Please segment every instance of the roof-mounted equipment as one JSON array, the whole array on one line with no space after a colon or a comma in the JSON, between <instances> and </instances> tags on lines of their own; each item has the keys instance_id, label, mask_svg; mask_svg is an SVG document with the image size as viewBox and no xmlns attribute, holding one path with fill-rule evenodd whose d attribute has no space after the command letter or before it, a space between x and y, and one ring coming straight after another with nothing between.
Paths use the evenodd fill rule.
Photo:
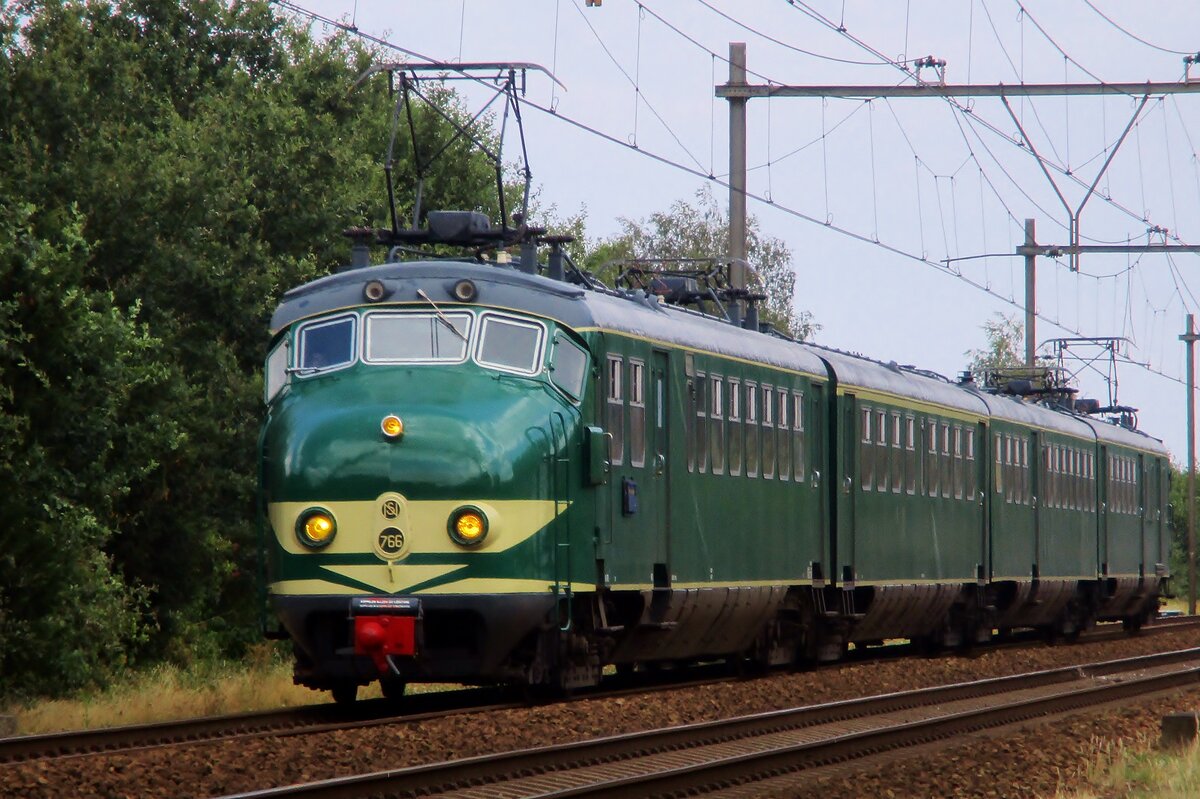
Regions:
<instances>
[{"instance_id":1,"label":"roof-mounted equipment","mask_svg":"<svg viewBox=\"0 0 1200 799\"><path fill-rule=\"evenodd\" d=\"M759 322L758 304L766 299L765 293L734 287L731 277L731 269L735 259L714 256L703 258L631 258L610 262L606 267L617 266L619 270L616 280L618 288L645 292L647 296L655 296L665 303L681 306L691 306L702 312L717 316L739 327L782 335ZM756 271L743 261L738 260L753 277L758 280ZM745 317L741 317L739 300L746 303Z\"/></svg>"},{"instance_id":2,"label":"roof-mounted equipment","mask_svg":"<svg viewBox=\"0 0 1200 799\"><path fill-rule=\"evenodd\" d=\"M390 94L395 100L391 115L391 133L384 165L388 197L390 229L372 229L374 243L400 249L433 244L469 248L481 252L523 243L547 232L526 224L532 178L524 135L519 96L525 94L528 71L538 71L562 85L548 70L534 63L483 62L475 63L385 63L372 66L357 80L356 85L379 73L387 74ZM425 184L434 163L450 155L453 145L463 141L486 156L495 171L497 220L479 211L425 211L423 205ZM397 157L396 143L403 122L407 128L416 176L410 226L401 228L393 172ZM491 94L481 108L464 121L444 109L429 85L441 86L450 81L468 81L487 88ZM503 149L510 118L515 126L520 145L519 173L524 181L519 208L510 211L505 193ZM428 141L419 131L413 111L422 105L452 128L454 132L448 139ZM484 136L477 123L499 102L503 105L497 138L493 142Z\"/></svg>"}]
</instances>

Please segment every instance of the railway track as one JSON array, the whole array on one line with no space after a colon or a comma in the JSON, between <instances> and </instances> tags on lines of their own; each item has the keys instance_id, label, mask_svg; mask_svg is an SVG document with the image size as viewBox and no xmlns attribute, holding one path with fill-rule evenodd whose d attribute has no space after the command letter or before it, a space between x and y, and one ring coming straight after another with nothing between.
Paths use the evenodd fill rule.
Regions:
<instances>
[{"instance_id":1,"label":"railway track","mask_svg":"<svg viewBox=\"0 0 1200 799\"><path fill-rule=\"evenodd\" d=\"M755 783L808 769L909 746L953 739L965 734L1037 718L1200 684L1200 648L1178 651L740 717L732 719L499 754L232 795L225 799L336 799L449 795L460 797L607 797L688 795L741 788L752 796Z\"/></svg>"},{"instance_id":2,"label":"railway track","mask_svg":"<svg viewBox=\"0 0 1200 799\"><path fill-rule=\"evenodd\" d=\"M248 736L298 735L415 721L455 713L508 709L528 705L529 700L510 691L491 688L474 688L406 696L401 706L382 699L364 701L350 707L325 704L269 711L89 730L0 738L0 764L189 743ZM671 680L669 675L626 681L577 695L581 700L690 687L733 678L722 668L692 669L693 680ZM912 652L904 646L870 647L851 652L848 663L907 656ZM1199 617L1163 620L1145 628L1144 633L1169 632L1200 625ZM1083 641L1114 640L1128 635L1114 625L1106 625L1084 636ZM1024 646L1041 639L1030 636L979 649L986 652L999 647Z\"/></svg>"}]
</instances>

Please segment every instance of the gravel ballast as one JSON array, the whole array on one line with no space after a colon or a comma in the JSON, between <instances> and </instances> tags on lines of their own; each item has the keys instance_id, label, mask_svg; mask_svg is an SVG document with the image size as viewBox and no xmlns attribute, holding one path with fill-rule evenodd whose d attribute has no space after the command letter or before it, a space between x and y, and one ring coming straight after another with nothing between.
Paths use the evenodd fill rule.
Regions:
<instances>
[{"instance_id":1,"label":"gravel ballast","mask_svg":"<svg viewBox=\"0 0 1200 799\"><path fill-rule=\"evenodd\" d=\"M1197 646L1200 632L1188 631L1071 646L998 649L973 657L905 658L646 694L464 715L363 729L291 736L251 738L183 745L116 754L100 754L0 766L0 796L208 797L294 783L648 729L713 720L738 715ZM1078 773L1104 741L1139 738L1155 730L1163 711L1198 707L1200 693L1190 693L1175 701L1146 703L1070 719L1011 737L974 741L969 745L890 764L872 778L870 768L852 779L843 774L813 777L823 799L843 796L951 796L1052 795L1061 775ZM1010 774L1009 791L995 792L1004 774Z\"/></svg>"}]
</instances>

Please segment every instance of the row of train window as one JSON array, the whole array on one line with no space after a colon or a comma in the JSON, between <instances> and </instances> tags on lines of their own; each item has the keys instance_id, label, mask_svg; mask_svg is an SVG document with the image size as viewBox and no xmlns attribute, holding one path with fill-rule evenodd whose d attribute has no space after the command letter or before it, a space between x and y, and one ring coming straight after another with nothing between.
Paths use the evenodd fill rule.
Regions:
<instances>
[{"instance_id":1,"label":"row of train window","mask_svg":"<svg viewBox=\"0 0 1200 799\"><path fill-rule=\"evenodd\" d=\"M806 482L805 394L799 389L697 371L691 378L686 415L687 459L689 472Z\"/></svg>"},{"instance_id":2,"label":"row of train window","mask_svg":"<svg viewBox=\"0 0 1200 799\"><path fill-rule=\"evenodd\" d=\"M859 478L862 490L971 500L976 494L975 428L919 415L862 406L860 421ZM1097 499L1094 453L1068 445L1046 444L1042 447L1045 482L1045 507L1095 512ZM1030 467L1028 438L998 433L994 435L995 491L1007 504L1032 505L1034 495ZM1109 455L1109 511L1132 515L1139 512L1137 497L1137 461L1127 456ZM924 441L923 458L918 457L918 428Z\"/></svg>"},{"instance_id":3,"label":"row of train window","mask_svg":"<svg viewBox=\"0 0 1200 799\"><path fill-rule=\"evenodd\" d=\"M700 372L693 377L689 396L686 433L688 471L805 481L807 476L804 391ZM977 474L974 426L863 405L861 409L860 478L861 490L969 500L976 496ZM627 443L630 466L645 466L647 445L646 370L643 360L609 355L607 362L607 427L611 434L610 459L614 465L624 464ZM1046 443L1042 445L1045 505L1050 508L1096 511L1095 454L1079 448ZM1030 506L1034 499L1027 437L998 433L994 437L996 495L1002 495L1006 503ZM1108 508L1113 513L1138 514L1138 461L1128 456L1108 455ZM655 407L656 427L664 428L663 408ZM925 446L918 448L917 429L921 430Z\"/></svg>"},{"instance_id":4,"label":"row of train window","mask_svg":"<svg viewBox=\"0 0 1200 799\"><path fill-rule=\"evenodd\" d=\"M690 379L685 426L688 471L804 482L807 476L804 393L791 387L775 386L739 378L696 372ZM645 363L638 359L610 355L607 360L606 393L606 424L610 434L610 461L615 465L623 464L627 452L630 466L644 466L646 459L646 428ZM657 408L658 427L662 428L662 408ZM628 429L625 425L625 407L628 411Z\"/></svg>"},{"instance_id":5,"label":"row of train window","mask_svg":"<svg viewBox=\"0 0 1200 799\"><path fill-rule=\"evenodd\" d=\"M970 500L976 495L977 475L975 448L975 431L973 427L864 405L860 410L859 480L862 491L920 494L936 497ZM918 442L918 428L924 441L923 447Z\"/></svg>"},{"instance_id":6,"label":"row of train window","mask_svg":"<svg viewBox=\"0 0 1200 799\"><path fill-rule=\"evenodd\" d=\"M1047 443L1042 446L1043 474L1045 474L1044 505L1051 508L1094 512L1097 508L1095 465L1094 453L1072 446Z\"/></svg>"},{"instance_id":7,"label":"row of train window","mask_svg":"<svg viewBox=\"0 0 1200 799\"><path fill-rule=\"evenodd\" d=\"M1139 474L1138 461L1132 457L1110 454L1107 459L1108 473L1108 500L1110 512L1125 514L1135 514L1139 513L1138 482Z\"/></svg>"}]
</instances>

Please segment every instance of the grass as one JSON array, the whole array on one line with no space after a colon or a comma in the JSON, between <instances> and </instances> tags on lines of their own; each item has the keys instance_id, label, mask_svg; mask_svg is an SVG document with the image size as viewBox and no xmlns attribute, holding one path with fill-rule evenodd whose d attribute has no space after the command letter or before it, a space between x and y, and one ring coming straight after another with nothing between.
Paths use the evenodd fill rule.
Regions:
<instances>
[{"instance_id":1,"label":"grass","mask_svg":"<svg viewBox=\"0 0 1200 799\"><path fill-rule=\"evenodd\" d=\"M1160 610L1176 610L1186 615L1188 611L1188 600L1186 595L1180 594L1173 598L1164 598L1160 599Z\"/></svg>"},{"instance_id":2,"label":"grass","mask_svg":"<svg viewBox=\"0 0 1200 799\"><path fill-rule=\"evenodd\" d=\"M1085 775L1086 787L1071 793L1060 793L1056 799L1111 799L1118 797L1125 799L1190 799L1200 795L1200 747L1196 744L1173 750L1165 750L1152 746L1152 742L1143 741L1128 747L1115 745L1103 753Z\"/></svg>"},{"instance_id":3,"label":"grass","mask_svg":"<svg viewBox=\"0 0 1200 799\"><path fill-rule=\"evenodd\" d=\"M166 664L130 673L127 678L108 688L77 697L0 706L0 714L16 717L17 734L33 734L156 722L331 702L328 693L293 685L290 656L283 656L268 643L253 649L247 660L200 664L187 669ZM408 692L419 693L460 687L454 685L411 685ZM377 682L359 690L359 699L377 698L381 695Z\"/></svg>"},{"instance_id":4,"label":"grass","mask_svg":"<svg viewBox=\"0 0 1200 799\"><path fill-rule=\"evenodd\" d=\"M291 666L267 644L254 649L246 661L209 663L186 668L170 665L160 665L145 670L130 672L125 679L105 689L72 698L45 700L6 706L0 713L16 716L18 735L153 722L210 715L310 704L327 700L327 695L292 685Z\"/></svg>"}]
</instances>

